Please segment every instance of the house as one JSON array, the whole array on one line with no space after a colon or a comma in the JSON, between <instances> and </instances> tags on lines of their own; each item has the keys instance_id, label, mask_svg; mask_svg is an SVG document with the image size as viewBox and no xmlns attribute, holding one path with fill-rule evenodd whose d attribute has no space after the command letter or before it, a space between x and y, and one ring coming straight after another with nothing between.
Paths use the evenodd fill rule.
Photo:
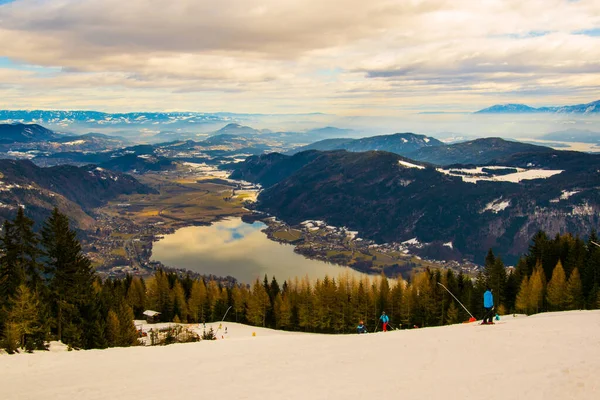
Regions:
<instances>
[{"instance_id":1,"label":"house","mask_svg":"<svg viewBox=\"0 0 600 400\"><path fill-rule=\"evenodd\" d=\"M160 314L162 313L155 311L151 310L147 310L143 312L143 314L146 318L146 321L149 323L156 323L160 321Z\"/></svg>"}]
</instances>

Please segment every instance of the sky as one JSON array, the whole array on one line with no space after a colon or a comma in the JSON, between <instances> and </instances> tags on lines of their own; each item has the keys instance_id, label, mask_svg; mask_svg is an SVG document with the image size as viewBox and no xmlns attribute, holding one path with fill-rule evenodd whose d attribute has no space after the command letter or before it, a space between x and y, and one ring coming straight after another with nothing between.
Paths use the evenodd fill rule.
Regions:
<instances>
[{"instance_id":1,"label":"sky","mask_svg":"<svg viewBox=\"0 0 600 400\"><path fill-rule=\"evenodd\" d=\"M494 104L523 103L534 106L580 104L600 99L600 0L292 0L177 0L0 0L0 109L90 109L106 111L181 111L259 113L296 113L319 112L347 116L393 116L430 111L471 112Z\"/></svg>"}]
</instances>

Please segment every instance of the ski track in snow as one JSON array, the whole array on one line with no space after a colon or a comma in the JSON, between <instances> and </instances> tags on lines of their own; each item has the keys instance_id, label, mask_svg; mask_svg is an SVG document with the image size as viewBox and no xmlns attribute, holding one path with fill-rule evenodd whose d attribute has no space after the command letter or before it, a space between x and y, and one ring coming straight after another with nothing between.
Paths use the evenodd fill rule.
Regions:
<instances>
[{"instance_id":1,"label":"ski track in snow","mask_svg":"<svg viewBox=\"0 0 600 400\"><path fill-rule=\"evenodd\" d=\"M227 323L229 339L165 346L65 352L45 352L12 356L0 355L0 391L2 400L51 399L55 400L124 399L209 399L216 398L239 399L378 399L387 398L414 399L503 399L553 400L574 399L590 400L600 398L600 311L577 311L573 312L541 314L529 317L502 317L502 323L495 326L481 326L477 323L361 335L325 335L281 332Z\"/></svg>"}]
</instances>

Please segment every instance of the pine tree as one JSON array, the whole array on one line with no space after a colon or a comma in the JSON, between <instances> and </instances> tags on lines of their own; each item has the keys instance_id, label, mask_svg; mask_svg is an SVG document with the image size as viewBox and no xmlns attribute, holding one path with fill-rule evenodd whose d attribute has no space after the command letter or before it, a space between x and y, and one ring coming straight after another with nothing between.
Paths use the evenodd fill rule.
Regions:
<instances>
[{"instance_id":1,"label":"pine tree","mask_svg":"<svg viewBox=\"0 0 600 400\"><path fill-rule=\"evenodd\" d=\"M567 283L566 296L566 304L568 309L571 310L581 309L583 305L583 300L582 285L580 276L579 272L577 268L572 271Z\"/></svg>"},{"instance_id":2,"label":"pine tree","mask_svg":"<svg viewBox=\"0 0 600 400\"><path fill-rule=\"evenodd\" d=\"M565 309L566 303L566 294L567 284L565 274L561 261L559 260L554 269L551 280L548 284L547 291L547 300L549 305L552 310L560 311Z\"/></svg>"},{"instance_id":3,"label":"pine tree","mask_svg":"<svg viewBox=\"0 0 600 400\"><path fill-rule=\"evenodd\" d=\"M133 277L129 286L127 290L127 303L132 307L134 314L135 318L141 318L146 308L146 290L143 281L138 277Z\"/></svg>"},{"instance_id":4,"label":"pine tree","mask_svg":"<svg viewBox=\"0 0 600 400\"><path fill-rule=\"evenodd\" d=\"M15 239L17 261L22 267L25 273L28 286L32 291L39 292L43 284L41 273L41 266L38 261L40 255L40 251L38 247L39 240L33 230L34 221L24 215L24 211L23 207L19 207L16 218L13 223L13 231Z\"/></svg>"},{"instance_id":5,"label":"pine tree","mask_svg":"<svg viewBox=\"0 0 600 400\"><path fill-rule=\"evenodd\" d=\"M8 307L9 301L15 294L17 289L25 280L25 272L21 263L18 262L18 247L13 224L6 220L3 225L2 234L0 237L0 306Z\"/></svg>"},{"instance_id":6,"label":"pine tree","mask_svg":"<svg viewBox=\"0 0 600 400\"><path fill-rule=\"evenodd\" d=\"M75 347L85 347L83 327L86 321L81 314L82 308L93 303L95 294L93 289L94 273L90 260L82 254L81 246L76 237L76 232L70 229L68 218L55 208L41 230L43 253L45 260L45 271L50 277L49 286L52 304L54 309L58 340L71 344Z\"/></svg>"},{"instance_id":7,"label":"pine tree","mask_svg":"<svg viewBox=\"0 0 600 400\"><path fill-rule=\"evenodd\" d=\"M192 284L190 294L187 305L189 314L189 317L192 322L197 322L204 321L203 307L206 301L206 292L203 281L194 281Z\"/></svg>"}]
</instances>

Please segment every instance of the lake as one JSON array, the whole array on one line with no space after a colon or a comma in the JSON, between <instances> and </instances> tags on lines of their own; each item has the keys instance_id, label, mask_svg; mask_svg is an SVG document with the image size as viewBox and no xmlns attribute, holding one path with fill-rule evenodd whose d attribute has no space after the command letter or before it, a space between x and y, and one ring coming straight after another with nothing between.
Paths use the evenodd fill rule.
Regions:
<instances>
[{"instance_id":1,"label":"lake","mask_svg":"<svg viewBox=\"0 0 600 400\"><path fill-rule=\"evenodd\" d=\"M214 223L210 226L198 226L182 228L154 243L152 260L160 261L166 266L186 269L202 274L211 274L221 276L229 275L244 283L251 283L257 278L262 281L266 273L270 281L274 275L280 283L295 277L301 278L307 275L312 280L328 275L337 279L341 273L347 273L359 277L365 275L350 268L309 259L295 253L292 245L279 243L271 240L261 230L267 226L261 222L245 223L238 217Z\"/></svg>"}]
</instances>

